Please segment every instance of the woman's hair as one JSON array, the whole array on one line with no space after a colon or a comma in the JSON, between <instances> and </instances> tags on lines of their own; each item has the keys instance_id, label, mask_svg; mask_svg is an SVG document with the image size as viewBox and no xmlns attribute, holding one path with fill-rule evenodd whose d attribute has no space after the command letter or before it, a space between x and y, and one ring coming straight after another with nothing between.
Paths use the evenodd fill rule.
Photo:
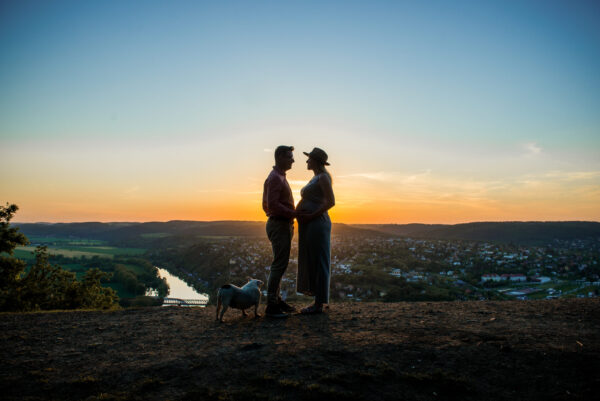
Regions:
<instances>
[{"instance_id":1,"label":"woman's hair","mask_svg":"<svg viewBox=\"0 0 600 401\"><path fill-rule=\"evenodd\" d=\"M332 177L330 173L327 169L324 164L319 163L319 166L322 173L326 174L329 178L331 183L333 182Z\"/></svg>"}]
</instances>

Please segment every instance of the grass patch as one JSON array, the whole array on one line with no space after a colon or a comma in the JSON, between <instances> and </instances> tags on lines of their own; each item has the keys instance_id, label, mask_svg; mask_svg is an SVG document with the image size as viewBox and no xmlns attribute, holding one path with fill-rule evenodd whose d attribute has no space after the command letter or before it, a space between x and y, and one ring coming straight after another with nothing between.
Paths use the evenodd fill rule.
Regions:
<instances>
[{"instance_id":1,"label":"grass patch","mask_svg":"<svg viewBox=\"0 0 600 401\"><path fill-rule=\"evenodd\" d=\"M55 248L48 247L48 253L51 255L61 255L67 257L73 258L84 257L90 258L94 256L102 257L107 258L111 258L114 256L111 254L102 253L94 252L88 252L84 251ZM22 251L31 252L35 251L36 247L34 246L26 246L22 247L18 247L17 250ZM29 259L33 259L32 255Z\"/></svg>"},{"instance_id":2,"label":"grass patch","mask_svg":"<svg viewBox=\"0 0 600 401\"><path fill-rule=\"evenodd\" d=\"M99 257L112 259L116 256L136 256L143 255L146 251L146 249L138 248L121 248L106 246L84 246L80 247L70 246L65 246L63 247L48 247L48 253L51 255L60 255L71 258L78 258L83 257L90 258L95 256ZM35 251L36 247L31 245L26 246L22 246L15 249L14 256L20 259L29 260L33 260L34 256L32 252Z\"/></svg>"},{"instance_id":3,"label":"grass patch","mask_svg":"<svg viewBox=\"0 0 600 401\"><path fill-rule=\"evenodd\" d=\"M105 255L120 256L127 255L136 256L144 254L146 251L146 249L140 248L122 248L107 246L88 246L78 247L68 246L59 248L60 250L74 251L87 252L101 254Z\"/></svg>"},{"instance_id":4,"label":"grass patch","mask_svg":"<svg viewBox=\"0 0 600 401\"><path fill-rule=\"evenodd\" d=\"M40 244L66 245L81 246L98 246L105 245L106 241L101 240L89 239L79 239L59 237L49 236L34 236L28 236L29 241L33 244L35 243Z\"/></svg>"},{"instance_id":5,"label":"grass patch","mask_svg":"<svg viewBox=\"0 0 600 401\"><path fill-rule=\"evenodd\" d=\"M173 235L169 233L147 233L145 234L141 234L141 237L144 238L148 239L159 238L163 238L168 237Z\"/></svg>"},{"instance_id":6,"label":"grass patch","mask_svg":"<svg viewBox=\"0 0 600 401\"><path fill-rule=\"evenodd\" d=\"M16 248L13 252L13 256L19 259L21 259L27 261L33 260L36 258L35 257L32 251L36 248L28 247L28 249L22 249L25 247L18 247L20 248Z\"/></svg>"}]
</instances>

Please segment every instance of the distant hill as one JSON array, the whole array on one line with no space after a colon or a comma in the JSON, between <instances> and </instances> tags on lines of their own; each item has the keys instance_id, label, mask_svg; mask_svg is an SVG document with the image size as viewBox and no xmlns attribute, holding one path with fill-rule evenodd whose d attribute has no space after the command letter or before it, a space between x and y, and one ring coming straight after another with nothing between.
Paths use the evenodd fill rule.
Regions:
<instances>
[{"instance_id":1,"label":"distant hill","mask_svg":"<svg viewBox=\"0 0 600 401\"><path fill-rule=\"evenodd\" d=\"M355 227L379 231L387 234L428 239L455 239L530 244L551 242L556 239L565 240L595 238L600 238L600 222L588 222L572 221L570 222L481 222L450 225L437 225L415 224L397 225L393 224L385 225L355 225Z\"/></svg>"},{"instance_id":2,"label":"distant hill","mask_svg":"<svg viewBox=\"0 0 600 401\"><path fill-rule=\"evenodd\" d=\"M83 238L103 240L114 242L129 242L134 239L173 236L181 237L218 236L266 237L265 222L247 221L215 221L211 222L195 221L171 221L167 222L127 223L104 223L96 222L74 223L15 223L26 236L63 237ZM333 225L332 231L334 235L349 236L390 236L387 232L338 223Z\"/></svg>"},{"instance_id":3,"label":"distant hill","mask_svg":"<svg viewBox=\"0 0 600 401\"><path fill-rule=\"evenodd\" d=\"M484 222L449 225L407 224L403 225L389 224L375 224L353 225L334 223L332 230L334 235L349 237L387 237L394 236L430 239L446 239L486 241L521 244L541 244L550 242L556 239L565 240L595 238L600 238L600 222L574 222ZM156 238L172 236L190 238L201 236L221 236L266 237L264 222L248 221L215 221L211 222L195 221L182 221L136 223L102 223L96 222L74 223L15 223L26 236L68 237L96 239L112 242L129 242L143 238Z\"/></svg>"},{"instance_id":4,"label":"distant hill","mask_svg":"<svg viewBox=\"0 0 600 401\"><path fill-rule=\"evenodd\" d=\"M377 231L396 236L422 236L434 231L446 228L453 227L452 225L432 224L427 224L414 223L410 224L367 224L353 225L354 227L376 231Z\"/></svg>"}]
</instances>

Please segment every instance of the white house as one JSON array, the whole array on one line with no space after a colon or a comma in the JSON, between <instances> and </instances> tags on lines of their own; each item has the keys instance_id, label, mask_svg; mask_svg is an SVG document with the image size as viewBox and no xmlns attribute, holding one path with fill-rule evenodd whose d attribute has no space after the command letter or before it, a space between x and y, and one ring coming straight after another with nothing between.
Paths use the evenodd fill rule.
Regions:
<instances>
[{"instance_id":1,"label":"white house","mask_svg":"<svg viewBox=\"0 0 600 401\"><path fill-rule=\"evenodd\" d=\"M482 275L481 280L481 281L485 282L488 281L492 281L497 282L501 280L501 277L497 274L493 273L495 274L486 274Z\"/></svg>"},{"instance_id":2,"label":"white house","mask_svg":"<svg viewBox=\"0 0 600 401\"><path fill-rule=\"evenodd\" d=\"M337 264L337 268L343 272L346 273L351 273L351 266L350 264L346 264L340 263L341 264Z\"/></svg>"},{"instance_id":3,"label":"white house","mask_svg":"<svg viewBox=\"0 0 600 401\"><path fill-rule=\"evenodd\" d=\"M523 282L527 280L527 278L525 275L521 274L502 274L501 278L504 280L508 280L518 282Z\"/></svg>"}]
</instances>

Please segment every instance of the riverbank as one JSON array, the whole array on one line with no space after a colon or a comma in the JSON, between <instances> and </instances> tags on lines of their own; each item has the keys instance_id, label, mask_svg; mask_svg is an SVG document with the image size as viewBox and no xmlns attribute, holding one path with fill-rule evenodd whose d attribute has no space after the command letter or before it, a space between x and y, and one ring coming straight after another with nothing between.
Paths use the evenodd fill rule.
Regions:
<instances>
[{"instance_id":1,"label":"riverbank","mask_svg":"<svg viewBox=\"0 0 600 401\"><path fill-rule=\"evenodd\" d=\"M0 351L3 361L0 365L0 391L6 400L79 399L127 400L272 399L365 399L374 400L397 399L431 400L442 399L481 400L589 399L595 395L600 384L600 298L539 301L333 304L329 313L315 316L293 316L284 320L242 318L240 311L227 311L223 325L214 321L215 308L153 308L105 312L91 311L15 314L2 314L0 321Z\"/></svg>"}]
</instances>

